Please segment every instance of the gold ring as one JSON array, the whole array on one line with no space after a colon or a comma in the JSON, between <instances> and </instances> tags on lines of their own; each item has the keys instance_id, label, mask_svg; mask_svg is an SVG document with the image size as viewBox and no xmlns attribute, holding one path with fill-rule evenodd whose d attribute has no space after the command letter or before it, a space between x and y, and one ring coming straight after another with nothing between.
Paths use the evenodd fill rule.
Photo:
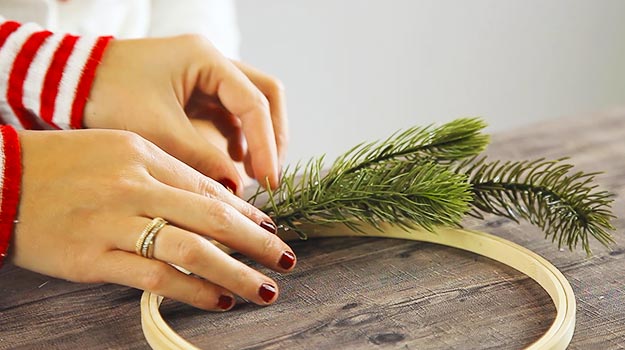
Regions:
<instances>
[{"instance_id":1,"label":"gold ring","mask_svg":"<svg viewBox=\"0 0 625 350\"><path fill-rule=\"evenodd\" d=\"M137 255L148 258L153 258L154 240L159 231L167 224L167 221L159 217L155 217L143 230L139 238L136 243L135 247L135 251Z\"/></svg>"}]
</instances>

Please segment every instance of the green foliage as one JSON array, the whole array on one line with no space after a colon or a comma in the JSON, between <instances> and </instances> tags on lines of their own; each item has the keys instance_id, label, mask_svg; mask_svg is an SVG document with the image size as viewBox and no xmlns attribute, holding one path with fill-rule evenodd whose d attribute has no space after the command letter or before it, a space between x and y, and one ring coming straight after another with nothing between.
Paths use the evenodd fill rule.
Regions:
<instances>
[{"instance_id":1,"label":"green foliage","mask_svg":"<svg viewBox=\"0 0 625 350\"><path fill-rule=\"evenodd\" d=\"M438 127L431 126L423 127L413 127L401 132L397 132L381 142L362 143L353 148L337 159L331 169L330 174L349 172L355 172L370 167L378 167L392 161L403 160L404 165L419 164L426 158L442 164L476 155L485 149L489 142L489 136L481 133L486 126L485 122L478 118L461 118Z\"/></svg>"},{"instance_id":2,"label":"green foliage","mask_svg":"<svg viewBox=\"0 0 625 350\"><path fill-rule=\"evenodd\" d=\"M359 223L367 223L377 227L382 222L388 222L407 228L420 226L430 230L437 225L458 225L469 208L471 197L470 188L465 175L459 174L441 164L454 160L476 155L487 146L489 138L479 132L487 125L477 118L457 120L439 127L415 127L393 135L383 141L361 144L355 147L336 160L323 177L323 157L285 171L280 186L275 192L269 191L269 199L263 209L284 227L295 230L304 238L306 233L297 230L300 223L326 224L333 223L343 223L357 231ZM255 201L264 191L260 190L250 201Z\"/></svg>"},{"instance_id":3,"label":"green foliage","mask_svg":"<svg viewBox=\"0 0 625 350\"><path fill-rule=\"evenodd\" d=\"M492 213L519 222L519 219L524 219L541 228L547 237L551 236L552 241L558 241L558 247L566 244L571 251L580 241L586 252L590 254L588 237L592 236L606 246L614 241L607 230L615 230L610 221L614 216L611 211L612 195L605 191L599 191L593 182L596 173L570 172L573 166L563 162L567 159L506 162L487 162L485 157L469 159L458 165L457 172L468 175L474 195L472 204L474 211L470 214L481 219L481 212Z\"/></svg>"},{"instance_id":4,"label":"green foliage","mask_svg":"<svg viewBox=\"0 0 625 350\"><path fill-rule=\"evenodd\" d=\"M572 250L579 242L590 253L588 237L592 236L606 246L613 241L608 230L612 230L611 195L604 191L597 191L592 182L596 174L570 173L572 167L561 160L553 161L487 162L485 157L476 157L488 145L489 137L481 133L486 124L479 118L463 118L440 126L414 127L380 141L358 145L337 159L328 169L324 171L324 156L285 170L280 187L274 191L259 188L249 202L255 203L264 196L267 203L261 208L285 229L295 230L304 239L307 235L297 228L303 223L322 224L342 223L357 231L363 222L379 229L382 222L393 224L405 228L421 227L432 231L438 225L458 226L466 213L481 218L481 212L491 213L518 221L524 219L538 226L560 246L565 244Z\"/></svg>"},{"instance_id":5,"label":"green foliage","mask_svg":"<svg viewBox=\"0 0 625 350\"><path fill-rule=\"evenodd\" d=\"M342 223L357 231L360 223L367 223L377 227L382 222L388 222L407 228L421 226L431 231L435 225L458 225L469 208L471 197L470 188L465 175L455 173L448 168L432 162L425 162L405 169L403 162L390 162L374 171L342 172L334 172L334 176L320 177L323 161L318 160L309 162L302 168L284 175L281 187L275 192L269 194L271 199L263 209L278 223L299 233L305 239L305 233L297 229L300 223L328 224L333 223ZM301 169L302 178L295 177Z\"/></svg>"}]
</instances>

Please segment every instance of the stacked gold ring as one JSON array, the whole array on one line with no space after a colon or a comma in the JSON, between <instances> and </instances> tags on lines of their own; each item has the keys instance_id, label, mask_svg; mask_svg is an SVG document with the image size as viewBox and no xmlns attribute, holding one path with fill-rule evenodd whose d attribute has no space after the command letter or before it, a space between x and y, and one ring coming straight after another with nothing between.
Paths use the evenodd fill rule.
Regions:
<instances>
[{"instance_id":1,"label":"stacked gold ring","mask_svg":"<svg viewBox=\"0 0 625 350\"><path fill-rule=\"evenodd\" d=\"M167 221L160 217L156 217L144 228L136 243L135 247L135 251L137 255L148 258L153 258L154 245L154 241L156 236L159 232L167 223Z\"/></svg>"}]
</instances>

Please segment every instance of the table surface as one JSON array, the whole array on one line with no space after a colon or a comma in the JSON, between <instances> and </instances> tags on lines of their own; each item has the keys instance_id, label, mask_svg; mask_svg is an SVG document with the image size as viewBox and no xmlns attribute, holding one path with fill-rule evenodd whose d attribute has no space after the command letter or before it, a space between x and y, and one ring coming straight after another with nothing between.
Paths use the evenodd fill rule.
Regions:
<instances>
[{"instance_id":1,"label":"table surface","mask_svg":"<svg viewBox=\"0 0 625 350\"><path fill-rule=\"evenodd\" d=\"M548 295L533 281L511 268L471 253L426 243L362 237L322 239L292 243L299 260L297 271L287 275L270 274L280 282L282 296L272 307L260 307L242 302L228 313L208 313L166 299L161 312L176 331L202 348L258 349L413 348L519 348L529 344L543 334L554 319L555 310ZM604 170L597 180L603 188L615 193L615 245L609 250L593 242L594 255L590 258L580 251L558 250L538 228L488 216L485 221L467 219L464 226L498 235L527 247L551 261L569 279L577 298L577 323L570 349L625 349L625 240L623 236L625 225L625 109L593 115L550 121L505 133L496 134L487 153L494 159L557 158L568 155L577 168L586 171ZM141 331L139 301L141 292L130 288L105 284L90 285L65 282L9 266L0 270L0 349L148 348Z\"/></svg>"}]
</instances>

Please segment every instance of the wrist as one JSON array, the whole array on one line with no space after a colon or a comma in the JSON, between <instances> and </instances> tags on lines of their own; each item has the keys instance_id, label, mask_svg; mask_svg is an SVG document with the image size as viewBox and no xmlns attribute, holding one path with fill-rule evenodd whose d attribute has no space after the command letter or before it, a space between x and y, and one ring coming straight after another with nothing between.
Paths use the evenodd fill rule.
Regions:
<instances>
[{"instance_id":1,"label":"wrist","mask_svg":"<svg viewBox=\"0 0 625 350\"><path fill-rule=\"evenodd\" d=\"M84 124L85 107L92 89L96 75L96 71L101 62L103 55L113 37L99 37L92 48L89 58L84 65L82 72L82 75L76 87L76 94L72 106L70 127L74 129L83 128Z\"/></svg>"}]
</instances>

